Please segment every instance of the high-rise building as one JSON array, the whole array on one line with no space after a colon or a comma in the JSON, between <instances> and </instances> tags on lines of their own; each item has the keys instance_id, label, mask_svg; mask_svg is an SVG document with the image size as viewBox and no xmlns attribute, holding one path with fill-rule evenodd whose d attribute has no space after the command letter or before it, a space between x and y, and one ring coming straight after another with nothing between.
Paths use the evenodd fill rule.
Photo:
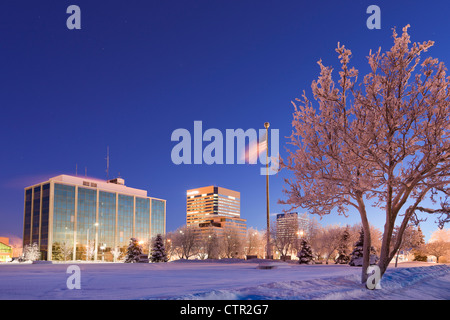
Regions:
<instances>
[{"instance_id":1,"label":"high-rise building","mask_svg":"<svg viewBox=\"0 0 450 320\"><path fill-rule=\"evenodd\" d=\"M38 243L42 260L98 260L113 261L112 251L120 250L124 252L128 246L130 238L134 237L145 243L149 243L152 237L165 232L166 200L159 199L147 196L147 191L125 186L123 179L119 178L106 181L89 178L64 175L51 178L47 181L25 188L23 244ZM143 247L148 250L148 246Z\"/></svg>"},{"instance_id":2,"label":"high-rise building","mask_svg":"<svg viewBox=\"0 0 450 320\"><path fill-rule=\"evenodd\" d=\"M216 231L220 234L225 228L230 228L245 236L246 231L246 219L240 218L240 193L235 191L220 187L212 186L208 186L194 189L187 190L186 210L187 214L187 226L198 226L202 232Z\"/></svg>"},{"instance_id":3,"label":"high-rise building","mask_svg":"<svg viewBox=\"0 0 450 320\"><path fill-rule=\"evenodd\" d=\"M290 212L288 213L276 214L276 229L277 237L292 237L296 239L301 238L306 235L308 228L310 222L306 215L300 215L296 212Z\"/></svg>"}]
</instances>

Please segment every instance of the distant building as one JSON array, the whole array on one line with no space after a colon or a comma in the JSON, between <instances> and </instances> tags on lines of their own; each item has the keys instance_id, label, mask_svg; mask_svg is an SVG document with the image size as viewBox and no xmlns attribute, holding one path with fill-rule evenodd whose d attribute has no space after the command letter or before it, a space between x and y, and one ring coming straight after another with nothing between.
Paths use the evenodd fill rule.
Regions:
<instances>
[{"instance_id":1,"label":"distant building","mask_svg":"<svg viewBox=\"0 0 450 320\"><path fill-rule=\"evenodd\" d=\"M147 196L147 191L125 186L124 180L119 178L106 181L88 178L65 175L60 175L38 184L25 188L23 241L23 245L38 243L42 260L62 260L62 250L71 252L68 260L91 260L98 260L113 261L113 256L110 251L117 248L123 252L127 247L131 237L147 242L158 233L165 234L166 200L159 199Z\"/></svg>"},{"instance_id":2,"label":"distant building","mask_svg":"<svg viewBox=\"0 0 450 320\"><path fill-rule=\"evenodd\" d=\"M7 262L11 260L13 256L13 250L11 246L9 244L9 238L4 237L0 237L0 262Z\"/></svg>"},{"instance_id":3,"label":"distant building","mask_svg":"<svg viewBox=\"0 0 450 320\"><path fill-rule=\"evenodd\" d=\"M198 226L202 233L214 231L219 234L223 232L224 228L228 228L234 230L244 237L246 233L246 219L240 218L240 193L235 191L220 187L211 186L187 190L186 201L186 216L187 226Z\"/></svg>"},{"instance_id":4,"label":"distant building","mask_svg":"<svg viewBox=\"0 0 450 320\"><path fill-rule=\"evenodd\" d=\"M308 228L309 224L309 220L306 215L299 215L298 212L292 212L288 213L276 214L276 229L277 237L282 236L289 232L289 235L298 239L306 235ZM291 232L294 230L295 228L295 232Z\"/></svg>"}]
</instances>

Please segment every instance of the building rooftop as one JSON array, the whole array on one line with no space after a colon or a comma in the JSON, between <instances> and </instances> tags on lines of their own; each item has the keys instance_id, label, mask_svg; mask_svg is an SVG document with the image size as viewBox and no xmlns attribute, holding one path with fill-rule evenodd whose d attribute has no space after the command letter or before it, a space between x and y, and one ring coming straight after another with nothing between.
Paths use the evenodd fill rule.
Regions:
<instances>
[{"instance_id":1,"label":"building rooftop","mask_svg":"<svg viewBox=\"0 0 450 320\"><path fill-rule=\"evenodd\" d=\"M122 193L144 197L147 197L147 191L145 190L138 189L125 186L125 182L122 178L118 178L109 180L104 180L88 177L82 177L67 175L60 175L55 177L49 178L48 181L58 182L81 186L82 187L92 187L107 191Z\"/></svg>"},{"instance_id":2,"label":"building rooftop","mask_svg":"<svg viewBox=\"0 0 450 320\"><path fill-rule=\"evenodd\" d=\"M215 192L229 196L233 196L237 198L240 198L240 192L225 188L216 186L204 186L206 187L201 187L187 190L186 195L187 193L187 196L206 194L204 193L213 193Z\"/></svg>"}]
</instances>

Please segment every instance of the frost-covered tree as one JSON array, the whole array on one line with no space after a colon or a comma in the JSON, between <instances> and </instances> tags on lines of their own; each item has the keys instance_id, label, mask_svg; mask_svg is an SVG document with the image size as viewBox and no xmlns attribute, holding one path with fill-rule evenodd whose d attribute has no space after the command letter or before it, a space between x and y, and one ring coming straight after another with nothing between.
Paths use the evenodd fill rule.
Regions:
<instances>
[{"instance_id":1,"label":"frost-covered tree","mask_svg":"<svg viewBox=\"0 0 450 320\"><path fill-rule=\"evenodd\" d=\"M123 253L120 249L119 247L115 247L109 252L111 253L113 257L113 261L115 262L120 261L123 257Z\"/></svg>"},{"instance_id":2,"label":"frost-covered tree","mask_svg":"<svg viewBox=\"0 0 450 320\"><path fill-rule=\"evenodd\" d=\"M409 224L404 231L402 239L397 251L395 262L395 266L397 268L400 251L404 251L408 250L411 251L420 248L425 243L423 234L419 226L416 228L413 224ZM393 237L392 239L394 243L398 236L399 230L398 226L394 228Z\"/></svg>"},{"instance_id":3,"label":"frost-covered tree","mask_svg":"<svg viewBox=\"0 0 450 320\"><path fill-rule=\"evenodd\" d=\"M188 259L193 256L195 256L198 252L198 242L196 238L199 231L198 226L189 226L185 225L174 232L172 242L173 247L174 245L174 250L178 256L182 259Z\"/></svg>"},{"instance_id":4,"label":"frost-covered tree","mask_svg":"<svg viewBox=\"0 0 450 320\"><path fill-rule=\"evenodd\" d=\"M93 259L95 254L95 241L93 240L89 240L85 248L86 260L89 261Z\"/></svg>"},{"instance_id":5,"label":"frost-covered tree","mask_svg":"<svg viewBox=\"0 0 450 320\"><path fill-rule=\"evenodd\" d=\"M293 147L282 166L292 171L294 175L292 179L286 179L288 200L281 202L292 206L291 211L301 207L313 214L324 215L333 212L346 215L349 209L353 208L359 213L364 231L364 261L360 279L364 284L368 277L369 257L371 237L366 206L374 204L384 215L384 227L378 266L382 276L399 248L405 228L413 220L417 222L422 212L436 214L440 226L449 220L450 214L450 169L450 79L445 66L436 59L428 57L421 61L421 55L433 46L434 42L411 43L407 25L400 36L393 30L393 47L383 54L381 50L370 52L368 57L369 73L360 76L358 70L350 66L351 51L339 44L336 50L339 56L341 69L336 83L332 75L333 68L324 66L319 60L320 75L311 87L315 102L308 99L306 93L294 103L293 130L290 143ZM440 208L425 208L421 206L426 197L440 204ZM399 222L399 237L391 247L395 222Z\"/></svg>"},{"instance_id":6,"label":"frost-covered tree","mask_svg":"<svg viewBox=\"0 0 450 320\"><path fill-rule=\"evenodd\" d=\"M188 259L198 253L199 244L197 240L197 234L200 232L197 226L187 226L185 225L174 232L172 238L172 245L174 246L174 250L178 256L182 259Z\"/></svg>"},{"instance_id":7,"label":"frost-covered tree","mask_svg":"<svg viewBox=\"0 0 450 320\"><path fill-rule=\"evenodd\" d=\"M264 238L262 233L256 229L252 228L248 228L247 231L247 236L245 244L245 254L248 255L252 255L261 256L263 255L264 247L265 241L264 243Z\"/></svg>"},{"instance_id":8,"label":"frost-covered tree","mask_svg":"<svg viewBox=\"0 0 450 320\"><path fill-rule=\"evenodd\" d=\"M349 242L350 238L349 227L347 226L343 231L340 237L339 243L337 249L338 255L335 261L336 264L346 264L350 261L349 250Z\"/></svg>"},{"instance_id":9,"label":"frost-covered tree","mask_svg":"<svg viewBox=\"0 0 450 320\"><path fill-rule=\"evenodd\" d=\"M153 243L153 246L151 254L150 261L154 263L161 262L167 262L168 260L167 255L165 249L164 241L161 235L162 234L158 234L155 239Z\"/></svg>"},{"instance_id":10,"label":"frost-covered tree","mask_svg":"<svg viewBox=\"0 0 450 320\"><path fill-rule=\"evenodd\" d=\"M450 250L450 242L438 241L433 241L435 242L430 242L425 245L424 248L425 253L436 257L436 263L440 263L439 262L440 257L446 255Z\"/></svg>"},{"instance_id":11,"label":"frost-covered tree","mask_svg":"<svg viewBox=\"0 0 450 320\"><path fill-rule=\"evenodd\" d=\"M167 256L169 261L173 259L175 254L176 254L176 249L174 245L173 244L173 240L175 236L175 232L173 231L171 232L167 232L165 235L165 247Z\"/></svg>"},{"instance_id":12,"label":"frost-covered tree","mask_svg":"<svg viewBox=\"0 0 450 320\"><path fill-rule=\"evenodd\" d=\"M429 242L439 241L450 242L450 229L438 229L431 234Z\"/></svg>"},{"instance_id":13,"label":"frost-covered tree","mask_svg":"<svg viewBox=\"0 0 450 320\"><path fill-rule=\"evenodd\" d=\"M338 249L340 242L342 231L342 227L333 225L330 225L321 229L317 237L313 247L315 251L320 252L320 256L325 257L326 264L328 264L328 260L332 255Z\"/></svg>"},{"instance_id":14,"label":"frost-covered tree","mask_svg":"<svg viewBox=\"0 0 450 320\"><path fill-rule=\"evenodd\" d=\"M312 250L309 244L306 239L302 238L300 242L300 249L297 255L297 256L299 259L299 264L310 264L313 262L314 258Z\"/></svg>"},{"instance_id":15,"label":"frost-covered tree","mask_svg":"<svg viewBox=\"0 0 450 320\"><path fill-rule=\"evenodd\" d=\"M235 223L231 223L230 226L224 227L222 233L219 238L221 245L220 244L221 250L221 256L225 258L238 258L243 256L244 252L244 240L245 240L237 230L238 230Z\"/></svg>"},{"instance_id":16,"label":"frost-covered tree","mask_svg":"<svg viewBox=\"0 0 450 320\"><path fill-rule=\"evenodd\" d=\"M351 266L362 266L363 260L364 235L364 231L361 227L360 236L358 240L355 244L354 248L350 255L350 259L349 264ZM373 246L371 246L370 249L370 257L369 261L370 265L373 265L377 263L379 259Z\"/></svg>"},{"instance_id":17,"label":"frost-covered tree","mask_svg":"<svg viewBox=\"0 0 450 320\"><path fill-rule=\"evenodd\" d=\"M34 243L26 245L25 246L23 250L22 259L20 260L29 261L35 261L40 259L40 252L38 244L35 241Z\"/></svg>"},{"instance_id":18,"label":"frost-covered tree","mask_svg":"<svg viewBox=\"0 0 450 320\"><path fill-rule=\"evenodd\" d=\"M58 251L60 259L64 260L65 261L70 260L71 256L72 258L73 248L73 244L69 241L62 241L58 246Z\"/></svg>"},{"instance_id":19,"label":"frost-covered tree","mask_svg":"<svg viewBox=\"0 0 450 320\"><path fill-rule=\"evenodd\" d=\"M125 263L134 263L139 262L140 255L142 254L142 246L137 242L139 241L135 238L131 238L126 252Z\"/></svg>"},{"instance_id":20,"label":"frost-covered tree","mask_svg":"<svg viewBox=\"0 0 450 320\"><path fill-rule=\"evenodd\" d=\"M212 259L218 259L220 255L220 239L216 232L213 229L209 232L203 233L201 239L200 239L203 253L205 258Z\"/></svg>"}]
</instances>

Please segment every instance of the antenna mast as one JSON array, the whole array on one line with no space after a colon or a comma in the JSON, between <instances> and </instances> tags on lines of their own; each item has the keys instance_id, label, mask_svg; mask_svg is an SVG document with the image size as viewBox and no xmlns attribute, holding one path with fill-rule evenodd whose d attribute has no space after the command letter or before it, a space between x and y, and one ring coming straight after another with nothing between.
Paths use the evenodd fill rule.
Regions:
<instances>
[{"instance_id":1,"label":"antenna mast","mask_svg":"<svg viewBox=\"0 0 450 320\"><path fill-rule=\"evenodd\" d=\"M107 155L106 160L107 164L106 171L106 177L108 181L109 177L109 146L107 146Z\"/></svg>"}]
</instances>

